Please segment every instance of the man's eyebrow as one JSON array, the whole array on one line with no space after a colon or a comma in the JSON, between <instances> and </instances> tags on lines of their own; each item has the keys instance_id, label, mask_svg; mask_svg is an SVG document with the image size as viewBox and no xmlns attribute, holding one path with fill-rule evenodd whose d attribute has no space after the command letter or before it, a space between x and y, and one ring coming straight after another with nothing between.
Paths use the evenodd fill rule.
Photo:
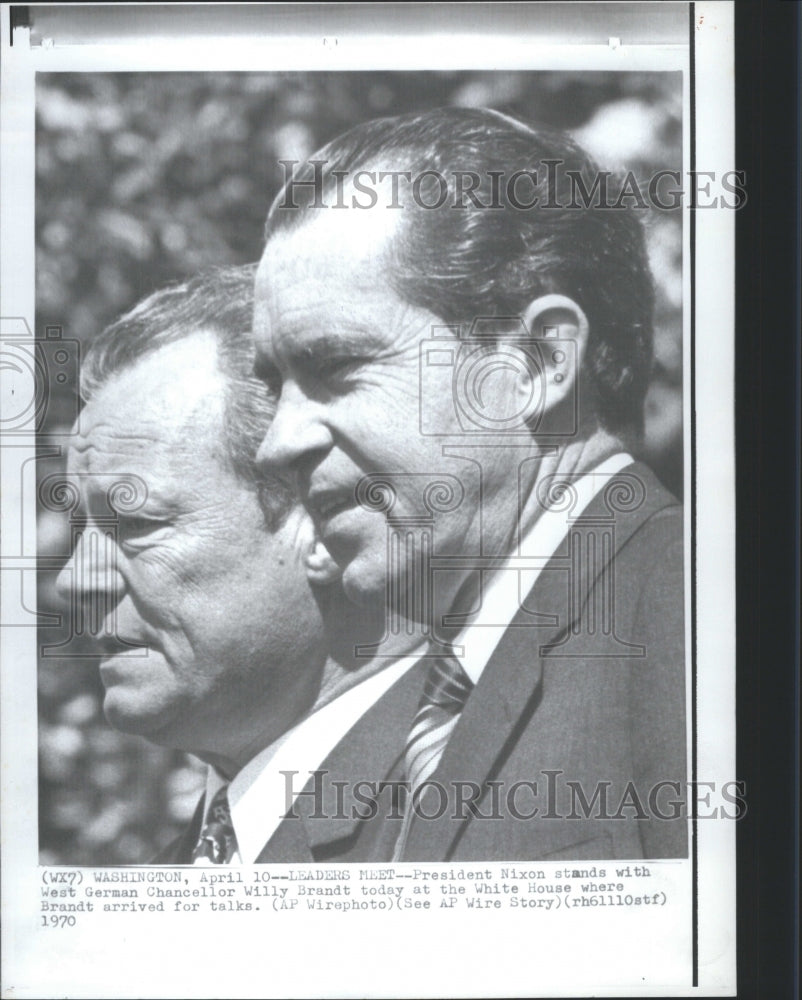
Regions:
<instances>
[{"instance_id":1,"label":"man's eyebrow","mask_svg":"<svg viewBox=\"0 0 802 1000\"><path fill-rule=\"evenodd\" d=\"M86 521L93 517L107 520L112 517L122 522L130 518L147 517L153 518L170 516L179 509L178 504L173 500L154 495L150 490L138 506L130 510L118 509L109 494L108 490L101 489L90 493L86 496L82 496L73 513L76 520ZM120 478L120 483L124 482L124 478Z\"/></svg>"},{"instance_id":2,"label":"man's eyebrow","mask_svg":"<svg viewBox=\"0 0 802 1000\"><path fill-rule=\"evenodd\" d=\"M338 333L326 332L306 334L301 338L286 338L282 346L283 352L288 360L301 362L322 360L328 357L352 356L356 358L369 357L387 350L387 345L383 338L369 331L359 331Z\"/></svg>"}]
</instances>

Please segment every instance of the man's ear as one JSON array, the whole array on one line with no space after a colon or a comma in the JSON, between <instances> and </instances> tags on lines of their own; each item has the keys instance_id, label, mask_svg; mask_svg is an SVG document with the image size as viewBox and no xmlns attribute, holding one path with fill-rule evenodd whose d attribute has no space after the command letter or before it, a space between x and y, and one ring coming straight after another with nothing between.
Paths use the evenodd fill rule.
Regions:
<instances>
[{"instance_id":1,"label":"man's ear","mask_svg":"<svg viewBox=\"0 0 802 1000\"><path fill-rule=\"evenodd\" d=\"M577 385L587 345L589 326L585 313L573 299L559 294L546 294L532 301L524 313L524 322L532 337L539 346L544 368L542 372L533 373L533 377L542 378L542 388L545 392L543 403L543 413L553 409L574 391Z\"/></svg>"}]
</instances>

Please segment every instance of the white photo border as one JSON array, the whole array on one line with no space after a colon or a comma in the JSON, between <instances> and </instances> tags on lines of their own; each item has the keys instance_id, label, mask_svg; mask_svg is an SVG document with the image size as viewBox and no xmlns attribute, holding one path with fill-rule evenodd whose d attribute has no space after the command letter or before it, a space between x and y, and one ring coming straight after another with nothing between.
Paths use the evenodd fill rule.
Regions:
<instances>
[{"instance_id":1,"label":"white photo border","mask_svg":"<svg viewBox=\"0 0 802 1000\"><path fill-rule=\"evenodd\" d=\"M634 956L653 936L633 919L615 928L630 935L629 947L610 952L615 940L596 918L580 942L520 918L448 927L435 914L389 915L380 921L347 914L325 922L317 915L268 923L221 915L189 933L180 918L162 924L140 916L56 931L41 927L39 908L43 878L37 855L36 628L2 628L2 770L4 990L16 997L365 995L374 996L582 996L591 988L599 996L721 996L735 993L735 823L694 818L691 856L676 884L689 900L689 927L670 942L690 954ZM682 69L684 76L684 171L725 172L734 168L733 3L687 3L688 39L681 44L628 45L611 36L605 44L560 44L524 34L404 36L404 45L392 46L381 32L325 40L311 32L290 37L228 40L153 39L145 43L30 46L23 28L10 46L8 4L2 10L3 95L1 196L4 223L0 247L3 335L21 318L34 327L34 121L36 72L239 70L300 70L472 68L477 69ZM688 744L692 778L725 782L735 778L734 263L734 212L684 208L683 325L687 358L683 388L689 594ZM19 516L30 498L19 496L21 448L36 453L32 441L3 440L3 568L31 609L31 567L24 561L36 548L34 519ZM498 949L456 974L426 942L455 947L460 939L467 953L478 957L491 940ZM17 595L3 587L1 624ZM659 972L647 982L638 982L639 964ZM576 952L583 950L589 969L577 969ZM220 948L228 953L223 972L217 972ZM685 975L661 980L679 963ZM308 938L319 973L310 968ZM646 3L631 15L648 16Z\"/></svg>"}]
</instances>

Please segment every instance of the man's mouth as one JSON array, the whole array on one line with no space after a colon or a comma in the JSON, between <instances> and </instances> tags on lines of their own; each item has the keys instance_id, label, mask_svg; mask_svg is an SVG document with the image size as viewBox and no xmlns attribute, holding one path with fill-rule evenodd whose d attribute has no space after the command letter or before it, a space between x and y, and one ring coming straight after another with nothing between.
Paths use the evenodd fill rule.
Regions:
<instances>
[{"instance_id":1,"label":"man's mouth","mask_svg":"<svg viewBox=\"0 0 802 1000\"><path fill-rule=\"evenodd\" d=\"M105 660L122 656L139 657L146 656L151 644L140 638L136 639L114 635L110 636L106 635L98 638L95 647L99 655Z\"/></svg>"},{"instance_id":2,"label":"man's mouth","mask_svg":"<svg viewBox=\"0 0 802 1000\"><path fill-rule=\"evenodd\" d=\"M105 637L99 644L100 651L99 672L105 688L121 682L129 684L135 678L142 678L142 672L147 666L147 662L152 656L160 660L164 655L158 647L141 639L113 637Z\"/></svg>"}]
</instances>

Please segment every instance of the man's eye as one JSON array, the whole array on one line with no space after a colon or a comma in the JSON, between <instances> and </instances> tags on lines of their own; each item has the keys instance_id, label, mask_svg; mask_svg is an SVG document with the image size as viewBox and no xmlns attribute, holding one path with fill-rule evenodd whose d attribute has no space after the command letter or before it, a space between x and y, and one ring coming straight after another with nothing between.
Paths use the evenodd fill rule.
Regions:
<instances>
[{"instance_id":1,"label":"man's eye","mask_svg":"<svg viewBox=\"0 0 802 1000\"><path fill-rule=\"evenodd\" d=\"M146 536L156 531L164 526L164 522L159 520L148 518L126 517L119 520L118 530L122 539L132 539Z\"/></svg>"},{"instance_id":2,"label":"man's eye","mask_svg":"<svg viewBox=\"0 0 802 1000\"><path fill-rule=\"evenodd\" d=\"M352 357L330 357L321 361L315 366L316 370L316 375L323 380L334 382L342 380L355 373L360 366L360 360Z\"/></svg>"}]
</instances>

